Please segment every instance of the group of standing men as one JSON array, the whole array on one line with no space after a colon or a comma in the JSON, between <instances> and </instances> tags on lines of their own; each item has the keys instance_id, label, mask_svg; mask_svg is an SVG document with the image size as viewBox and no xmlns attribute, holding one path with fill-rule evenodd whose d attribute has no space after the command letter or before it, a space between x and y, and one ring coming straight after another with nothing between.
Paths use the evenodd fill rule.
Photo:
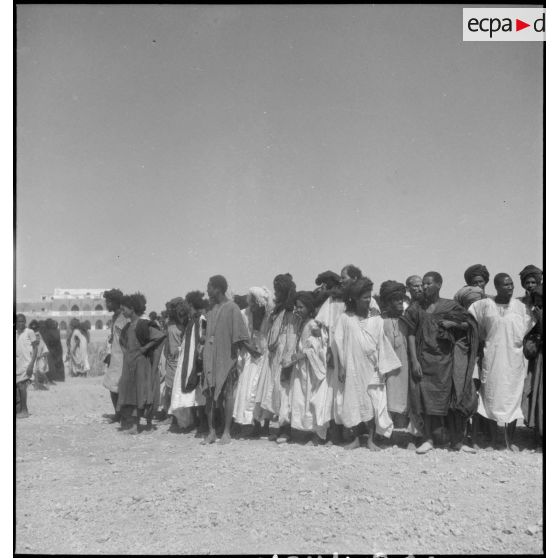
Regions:
<instances>
[{"instance_id":1,"label":"group of standing men","mask_svg":"<svg viewBox=\"0 0 558 558\"><path fill-rule=\"evenodd\" d=\"M514 285L510 274L498 273L494 278L495 298L483 293L490 276L485 266L478 264L465 270L466 285L451 299L440 298L443 278L435 271L407 278L406 284L385 280L376 297L372 297L373 283L354 265L345 266L339 275L330 271L318 275L315 291L298 291L290 273L276 276L273 295L266 287L252 287L247 294L245 309L227 298L228 282L221 275L210 277L207 287L208 301L199 290L167 302L168 321L163 327L145 317L146 301L142 294L124 295L117 289L104 293L108 309L114 312L104 385L110 390L115 410L114 418L126 432L139 433L141 416L150 430L153 419L165 419L175 429L198 427L208 445L218 440L217 415L222 428L220 443L230 443L232 424L251 425L254 438L267 434L270 440L287 441L296 431L308 433L310 444L330 444L348 440L347 448L357 448L363 443L371 450L381 449L380 438L390 438L394 428L406 429L412 440L408 445L423 455L438 443L461 451L476 451L479 431L487 431L490 447L497 447L497 422L504 424L505 447L517 451L513 439L516 422L521 417L542 436L543 390L542 270L529 265L519 274L526 296L513 299ZM472 445L465 444L467 424L472 422Z\"/></svg>"}]
</instances>

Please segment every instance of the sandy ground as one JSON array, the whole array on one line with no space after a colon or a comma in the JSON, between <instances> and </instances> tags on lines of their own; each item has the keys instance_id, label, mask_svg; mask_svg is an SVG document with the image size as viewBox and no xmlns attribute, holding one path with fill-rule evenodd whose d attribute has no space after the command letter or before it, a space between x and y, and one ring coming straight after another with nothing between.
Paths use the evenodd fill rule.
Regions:
<instances>
[{"instance_id":1,"label":"sandy ground","mask_svg":"<svg viewBox=\"0 0 558 558\"><path fill-rule=\"evenodd\" d=\"M156 431L129 437L101 416L112 411L109 396L99 376L85 379L70 378L46 391L29 391L30 418L17 421L16 458L16 553L227 553L298 553L302 554L363 553L542 553L542 455L526 448L519 453L482 451L475 455L436 450L422 457L396 446L374 454L363 448L350 452L336 446L330 448L271 443L266 440L235 440L228 446L202 446L192 434L172 434L162 425ZM520 442L529 449L529 432L521 431Z\"/></svg>"}]
</instances>

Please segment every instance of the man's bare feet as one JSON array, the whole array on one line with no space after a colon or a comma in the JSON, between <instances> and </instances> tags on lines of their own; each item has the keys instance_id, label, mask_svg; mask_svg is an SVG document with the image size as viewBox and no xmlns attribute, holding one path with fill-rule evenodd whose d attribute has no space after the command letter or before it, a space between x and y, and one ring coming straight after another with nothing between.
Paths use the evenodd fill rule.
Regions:
<instances>
[{"instance_id":1,"label":"man's bare feet","mask_svg":"<svg viewBox=\"0 0 558 558\"><path fill-rule=\"evenodd\" d=\"M415 443L413 441L409 441L407 445L406 449L410 451L416 451L417 448L416 447Z\"/></svg>"},{"instance_id":2,"label":"man's bare feet","mask_svg":"<svg viewBox=\"0 0 558 558\"><path fill-rule=\"evenodd\" d=\"M344 449L349 450L358 449L360 446L360 440L358 436L356 436L353 441L348 444L344 446Z\"/></svg>"},{"instance_id":3,"label":"man's bare feet","mask_svg":"<svg viewBox=\"0 0 558 558\"><path fill-rule=\"evenodd\" d=\"M430 451L434 449L432 442L428 440L421 445L418 449L417 447L416 453L419 454L425 454Z\"/></svg>"},{"instance_id":4,"label":"man's bare feet","mask_svg":"<svg viewBox=\"0 0 558 558\"><path fill-rule=\"evenodd\" d=\"M223 445L231 443L231 437L229 433L223 433L223 434L220 440L219 439L219 444L221 444Z\"/></svg>"},{"instance_id":5,"label":"man's bare feet","mask_svg":"<svg viewBox=\"0 0 558 558\"><path fill-rule=\"evenodd\" d=\"M519 449L517 445L513 444L512 444L507 447L508 450L514 452L514 453L519 452Z\"/></svg>"},{"instance_id":6,"label":"man's bare feet","mask_svg":"<svg viewBox=\"0 0 558 558\"><path fill-rule=\"evenodd\" d=\"M215 443L217 439L216 436L215 431L212 431L202 440L201 445L207 445Z\"/></svg>"},{"instance_id":7,"label":"man's bare feet","mask_svg":"<svg viewBox=\"0 0 558 558\"><path fill-rule=\"evenodd\" d=\"M381 451L382 449L379 445L375 444L373 440L373 437L370 437L368 440L367 444L367 448L372 451Z\"/></svg>"}]
</instances>

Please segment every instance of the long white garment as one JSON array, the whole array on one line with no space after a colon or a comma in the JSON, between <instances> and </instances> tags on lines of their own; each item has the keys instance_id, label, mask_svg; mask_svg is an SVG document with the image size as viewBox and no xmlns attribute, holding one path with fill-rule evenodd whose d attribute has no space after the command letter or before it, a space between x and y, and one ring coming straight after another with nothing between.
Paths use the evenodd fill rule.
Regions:
<instances>
[{"instance_id":1,"label":"long white garment","mask_svg":"<svg viewBox=\"0 0 558 558\"><path fill-rule=\"evenodd\" d=\"M521 403L527 367L526 360L523 354L523 338L535 324L535 320L527 306L517 299L511 299L509 305L497 304L493 299L487 298L473 303L469 308L469 312L475 317L479 326L480 339L485 342L482 365L480 374L481 386L478 412L486 418L506 423L522 418Z\"/></svg>"},{"instance_id":2,"label":"long white garment","mask_svg":"<svg viewBox=\"0 0 558 558\"><path fill-rule=\"evenodd\" d=\"M168 413L175 416L179 427L184 428L189 425L190 413L189 409L193 407L205 405L205 398L202 393L201 381L196 388L190 392L186 393L182 392L181 381L182 371L185 355L186 336L184 336L181 345L176 367L176 371L173 383L170 407ZM192 326L190 337L190 348L188 358L186 383L194 371L194 365L196 352L195 339L195 328ZM201 315L200 320L200 327L205 318Z\"/></svg>"},{"instance_id":3,"label":"long white garment","mask_svg":"<svg viewBox=\"0 0 558 558\"><path fill-rule=\"evenodd\" d=\"M343 393L343 404L341 410L342 422L348 429L375 418L375 427L378 434L389 437L394 426L388 413L384 375L400 367L401 363L384 333L382 317L378 316L369 317L365 319L353 314L343 313L337 322L335 334L339 360L339 365L345 373L345 382L341 385Z\"/></svg>"},{"instance_id":4,"label":"long white garment","mask_svg":"<svg viewBox=\"0 0 558 558\"><path fill-rule=\"evenodd\" d=\"M120 336L123 329L129 320L120 312L113 322L111 329L111 333L107 340L107 354L110 354L110 362L106 368L103 380L103 386L113 392L118 394L118 384L122 374L123 360L123 351L120 342Z\"/></svg>"},{"instance_id":5,"label":"long white garment","mask_svg":"<svg viewBox=\"0 0 558 558\"><path fill-rule=\"evenodd\" d=\"M29 379L30 379L27 374L27 370L32 360L33 352L33 348L32 344L36 339L36 335L34 331L27 327L20 333L16 333L16 362L15 371L16 383Z\"/></svg>"},{"instance_id":6,"label":"long white garment","mask_svg":"<svg viewBox=\"0 0 558 558\"><path fill-rule=\"evenodd\" d=\"M249 308L245 308L241 313L248 330L251 344L262 354L258 357L253 357L244 347L240 352L238 362L239 377L238 382L233 413L233 418L238 424L247 425L252 424L256 400L257 388L262 368L267 357L267 335L270 323L269 318L269 314L263 318L259 331L254 329L253 325L252 314Z\"/></svg>"},{"instance_id":7,"label":"long white garment","mask_svg":"<svg viewBox=\"0 0 558 558\"><path fill-rule=\"evenodd\" d=\"M70 371L72 375L84 374L90 371L90 368L88 356L88 343L86 338L80 330L76 328L72 331L70 342Z\"/></svg>"},{"instance_id":8,"label":"long white garment","mask_svg":"<svg viewBox=\"0 0 558 558\"><path fill-rule=\"evenodd\" d=\"M291 415L290 419L291 427L303 431L313 431L318 433L324 440L327 429L327 424L332 418L331 410L332 406L326 383L327 365L327 334L324 328L322 331L315 320L309 320L304 326L297 345L297 351L304 354L305 358L298 360L293 368L289 393ZM319 337L312 332L320 333Z\"/></svg>"},{"instance_id":9,"label":"long white garment","mask_svg":"<svg viewBox=\"0 0 558 558\"><path fill-rule=\"evenodd\" d=\"M39 338L39 343L37 349L37 354L33 369L34 379L37 380L41 374L45 374L49 371L48 364L48 349L41 335L37 334Z\"/></svg>"},{"instance_id":10,"label":"long white garment","mask_svg":"<svg viewBox=\"0 0 558 558\"><path fill-rule=\"evenodd\" d=\"M340 387L338 379L338 359L337 348L335 338L335 328L340 316L345 310L345 306L344 302L335 300L330 296L322 305L315 319L326 327L328 334L328 341L332 356L332 362L327 369L326 384L322 389L328 390L327 397L332 402L331 415L336 424L342 424L341 413L343 402L343 391Z\"/></svg>"}]
</instances>

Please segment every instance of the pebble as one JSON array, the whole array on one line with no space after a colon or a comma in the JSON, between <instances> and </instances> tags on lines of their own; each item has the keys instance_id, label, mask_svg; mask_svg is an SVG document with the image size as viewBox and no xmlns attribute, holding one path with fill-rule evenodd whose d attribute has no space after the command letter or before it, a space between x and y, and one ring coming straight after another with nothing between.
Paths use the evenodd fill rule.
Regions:
<instances>
[{"instance_id":1,"label":"pebble","mask_svg":"<svg viewBox=\"0 0 558 558\"><path fill-rule=\"evenodd\" d=\"M539 530L539 527L535 525L530 525L532 526L527 527L526 531L525 531L527 534L532 536L533 535L537 534Z\"/></svg>"}]
</instances>

